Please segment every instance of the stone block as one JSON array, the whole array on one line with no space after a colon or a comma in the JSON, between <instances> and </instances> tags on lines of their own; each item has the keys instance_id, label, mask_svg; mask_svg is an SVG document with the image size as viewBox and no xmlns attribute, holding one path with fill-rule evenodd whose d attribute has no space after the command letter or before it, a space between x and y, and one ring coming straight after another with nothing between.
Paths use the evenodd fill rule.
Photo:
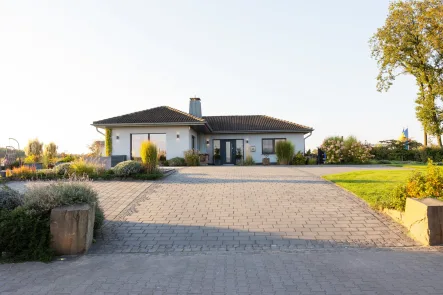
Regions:
<instances>
[{"instance_id":1,"label":"stone block","mask_svg":"<svg viewBox=\"0 0 443 295\"><path fill-rule=\"evenodd\" d=\"M92 243L93 237L93 230L95 218L95 207L87 204L79 204L81 205L62 206L64 207L55 208L51 211L50 222L50 231L52 236L51 247L53 248L57 255L72 255L83 254L87 252Z\"/></svg>"},{"instance_id":2,"label":"stone block","mask_svg":"<svg viewBox=\"0 0 443 295\"><path fill-rule=\"evenodd\" d=\"M425 245L439 245L443 244L443 202L431 198L421 199L417 199L407 198L404 219L404 224L408 229L411 235L417 240Z\"/></svg>"}]
</instances>

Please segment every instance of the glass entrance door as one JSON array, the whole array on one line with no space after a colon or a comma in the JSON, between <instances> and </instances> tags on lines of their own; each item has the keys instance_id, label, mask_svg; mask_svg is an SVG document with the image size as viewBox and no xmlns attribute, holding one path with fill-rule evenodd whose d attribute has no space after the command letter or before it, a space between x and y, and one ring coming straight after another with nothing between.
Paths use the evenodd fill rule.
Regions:
<instances>
[{"instance_id":1,"label":"glass entrance door","mask_svg":"<svg viewBox=\"0 0 443 295\"><path fill-rule=\"evenodd\" d=\"M234 164L235 162L236 140L221 140L221 152L222 164Z\"/></svg>"}]
</instances>

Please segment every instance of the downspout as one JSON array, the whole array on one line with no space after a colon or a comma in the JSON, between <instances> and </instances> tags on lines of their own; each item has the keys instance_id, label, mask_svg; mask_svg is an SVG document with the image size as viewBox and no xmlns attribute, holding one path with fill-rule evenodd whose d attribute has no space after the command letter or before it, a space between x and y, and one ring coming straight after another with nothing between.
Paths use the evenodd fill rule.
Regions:
<instances>
[{"instance_id":1,"label":"downspout","mask_svg":"<svg viewBox=\"0 0 443 295\"><path fill-rule=\"evenodd\" d=\"M102 135L105 136L105 134L101 132L98 128L99 127L96 127L96 131Z\"/></svg>"},{"instance_id":2,"label":"downspout","mask_svg":"<svg viewBox=\"0 0 443 295\"><path fill-rule=\"evenodd\" d=\"M308 136L304 137L304 141L306 141L306 139L310 137L312 135L312 131L311 131ZM306 146L304 143L304 155L306 152Z\"/></svg>"}]
</instances>

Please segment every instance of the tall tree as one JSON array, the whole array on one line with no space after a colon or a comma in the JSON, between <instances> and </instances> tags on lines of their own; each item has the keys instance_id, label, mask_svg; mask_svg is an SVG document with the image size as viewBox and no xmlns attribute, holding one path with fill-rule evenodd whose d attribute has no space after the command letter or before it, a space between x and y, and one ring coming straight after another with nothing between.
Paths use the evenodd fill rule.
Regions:
<instances>
[{"instance_id":1,"label":"tall tree","mask_svg":"<svg viewBox=\"0 0 443 295\"><path fill-rule=\"evenodd\" d=\"M439 105L443 92L443 46L443 2L439 0L407 0L390 3L389 14L383 27L379 28L370 41L373 57L377 60L380 72L377 78L377 90L387 92L397 76L405 74L413 75L419 87L419 92L416 101L416 113L418 120L422 123L426 139L428 133L437 137L440 148L442 144L441 136L443 132L443 111Z\"/></svg>"}]
</instances>

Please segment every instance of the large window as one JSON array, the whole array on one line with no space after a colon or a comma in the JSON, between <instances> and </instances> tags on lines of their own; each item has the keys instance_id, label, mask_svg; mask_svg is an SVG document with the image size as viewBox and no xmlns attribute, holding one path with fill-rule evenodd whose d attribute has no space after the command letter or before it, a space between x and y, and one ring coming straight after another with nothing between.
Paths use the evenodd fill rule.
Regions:
<instances>
[{"instance_id":1,"label":"large window","mask_svg":"<svg viewBox=\"0 0 443 295\"><path fill-rule=\"evenodd\" d=\"M131 157L134 158L139 158L140 156L140 147L142 142L148 140L156 144L158 149L159 154L160 153L165 153L166 155L166 134L146 133L142 134L131 134Z\"/></svg>"},{"instance_id":2,"label":"large window","mask_svg":"<svg viewBox=\"0 0 443 295\"><path fill-rule=\"evenodd\" d=\"M262 139L262 153L265 154L275 154L275 149L277 142L287 140L284 138L271 138L269 139Z\"/></svg>"}]
</instances>

